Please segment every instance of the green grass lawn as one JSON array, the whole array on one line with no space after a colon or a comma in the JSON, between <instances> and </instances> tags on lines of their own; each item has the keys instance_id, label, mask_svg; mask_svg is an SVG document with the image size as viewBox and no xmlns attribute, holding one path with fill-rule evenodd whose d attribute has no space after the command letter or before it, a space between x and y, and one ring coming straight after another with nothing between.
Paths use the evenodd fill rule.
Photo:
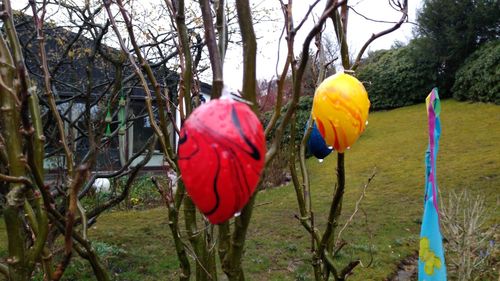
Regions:
<instances>
[{"instance_id":1,"label":"green grass lawn","mask_svg":"<svg viewBox=\"0 0 500 281\"><path fill-rule=\"evenodd\" d=\"M422 212L424 177L424 155L428 141L425 105L421 104L390 111L372 113L365 133L346 155L346 192L343 207L343 220L347 219L351 214L364 184L375 168L377 173L362 204L362 208L366 216L360 210L353 224L344 231L343 238L349 243L337 259L340 266L355 258L361 258L364 267L358 267L350 280L382 280L394 271L399 261L416 252L418 246L419 224ZM500 107L488 104L470 104L447 100L442 103L442 133L437 164L437 179L442 192L466 188L486 196L489 209L492 213L497 203L500 185ZM297 203L292 185L259 192L246 244L244 264L248 280L312 280L309 249L310 238L294 216L297 212ZM115 280L175 280L177 265L176 257L167 222L165 209L158 208L144 211L111 212L102 216L90 232L94 244L104 256ZM330 155L322 164L312 158L307 161L312 181L313 207L317 224L320 228L325 223L335 181L336 155ZM89 274L90 268L85 262L78 260L67 271L66 280L93 280ZM5 230L0 232L0 253L5 254L6 245ZM500 223L500 218L492 214L491 223ZM371 267L366 267L370 261L370 252L374 252ZM0 221L0 230L4 223Z\"/></svg>"}]
</instances>

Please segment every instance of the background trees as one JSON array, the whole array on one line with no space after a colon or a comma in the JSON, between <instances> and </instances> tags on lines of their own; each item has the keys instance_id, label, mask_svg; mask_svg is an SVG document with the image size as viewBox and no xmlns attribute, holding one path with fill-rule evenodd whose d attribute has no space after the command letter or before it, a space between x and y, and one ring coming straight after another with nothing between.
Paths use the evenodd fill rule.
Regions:
<instances>
[{"instance_id":1,"label":"background trees","mask_svg":"<svg viewBox=\"0 0 500 281\"><path fill-rule=\"evenodd\" d=\"M395 45L391 50L377 51L371 54L363 61L358 74L366 83L374 109L387 109L422 102L425 95L434 86L438 86L440 90L440 96L445 98L453 96L461 100L470 100L497 103L500 95L497 87L498 81L494 77L498 70L497 55L498 51L497 47L500 36L500 6L497 1L482 0L478 1L426 0L418 14L415 29L415 38L410 41L407 46Z\"/></svg>"},{"instance_id":2,"label":"background trees","mask_svg":"<svg viewBox=\"0 0 500 281\"><path fill-rule=\"evenodd\" d=\"M485 0L476 1L470 0L463 1L445 0L427 0L418 14L417 21L418 25L416 31L418 36L426 39L424 47L429 54L437 56L437 68L438 78L437 82L443 97L450 97L453 84L455 80L455 74L458 69L465 59L484 43L493 40L499 39L500 29L500 20L498 16L500 13L500 6L497 1Z\"/></svg>"},{"instance_id":3,"label":"background trees","mask_svg":"<svg viewBox=\"0 0 500 281\"><path fill-rule=\"evenodd\" d=\"M458 70L456 74L456 79L452 89L455 98L459 100L469 100L485 102L493 102L500 105L500 41L496 40L485 44L476 51L470 55Z\"/></svg>"},{"instance_id":4,"label":"background trees","mask_svg":"<svg viewBox=\"0 0 500 281\"><path fill-rule=\"evenodd\" d=\"M368 91L373 110L387 109L409 105L421 102L427 95L426 89L431 89L436 81L436 77L435 68L436 64L432 57L425 53L421 46L423 41L420 39L414 39L406 46L397 46L389 50L381 50L370 53L358 70L358 76L361 81L365 81L364 85Z\"/></svg>"}]
</instances>

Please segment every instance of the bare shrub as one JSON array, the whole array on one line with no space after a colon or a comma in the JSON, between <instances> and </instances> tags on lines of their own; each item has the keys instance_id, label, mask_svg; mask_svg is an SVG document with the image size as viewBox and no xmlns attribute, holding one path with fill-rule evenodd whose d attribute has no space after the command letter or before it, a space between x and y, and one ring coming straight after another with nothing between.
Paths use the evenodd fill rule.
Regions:
<instances>
[{"instance_id":1,"label":"bare shrub","mask_svg":"<svg viewBox=\"0 0 500 281\"><path fill-rule=\"evenodd\" d=\"M497 274L495 268L498 267L500 248L498 242L499 235L497 232L498 228L498 224L488 225L487 223L489 219L488 212L484 197L480 195L474 196L466 188L459 193L453 191L448 194L447 200L442 200L441 219L443 234L447 241L445 245L450 279L462 281L463 280L494 280L494 276Z\"/></svg>"},{"instance_id":2,"label":"bare shrub","mask_svg":"<svg viewBox=\"0 0 500 281\"><path fill-rule=\"evenodd\" d=\"M263 189L275 187L279 186L286 183L290 182L291 178L289 170L290 148L290 144L283 144L282 148L278 151L276 155L271 161L267 167L265 171L264 176L262 180L263 184L262 187Z\"/></svg>"}]
</instances>

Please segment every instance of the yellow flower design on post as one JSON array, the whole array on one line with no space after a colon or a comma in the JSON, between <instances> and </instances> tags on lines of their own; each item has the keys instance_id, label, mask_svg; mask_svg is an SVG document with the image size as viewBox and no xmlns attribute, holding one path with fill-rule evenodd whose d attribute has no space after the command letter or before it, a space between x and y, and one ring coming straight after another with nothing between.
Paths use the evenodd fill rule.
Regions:
<instances>
[{"instance_id":1,"label":"yellow flower design on post","mask_svg":"<svg viewBox=\"0 0 500 281\"><path fill-rule=\"evenodd\" d=\"M442 263L440 259L436 256L434 252L431 251L430 246L430 242L428 238L424 237L420 240L420 242L419 257L422 262L424 262L424 269L425 273L429 275L433 275L434 271L434 268L439 269L441 268Z\"/></svg>"}]
</instances>

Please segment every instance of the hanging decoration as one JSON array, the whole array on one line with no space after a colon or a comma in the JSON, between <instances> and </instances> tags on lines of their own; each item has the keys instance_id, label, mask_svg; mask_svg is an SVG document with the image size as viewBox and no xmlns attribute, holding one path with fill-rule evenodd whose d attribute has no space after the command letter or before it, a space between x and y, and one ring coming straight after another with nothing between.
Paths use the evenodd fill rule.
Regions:
<instances>
[{"instance_id":1,"label":"hanging decoration","mask_svg":"<svg viewBox=\"0 0 500 281\"><path fill-rule=\"evenodd\" d=\"M112 115L111 114L110 105L109 100L107 106L107 111L105 119L106 126L105 135L106 137L110 137L112 133L111 130Z\"/></svg>"},{"instance_id":2,"label":"hanging decoration","mask_svg":"<svg viewBox=\"0 0 500 281\"><path fill-rule=\"evenodd\" d=\"M312 115L320 133L323 137L327 145L333 146L335 150L342 154L348 148L354 144L366 127L370 104L367 93L362 83L353 76L343 73L338 73L329 77L322 82L316 90L315 95L313 100Z\"/></svg>"},{"instance_id":3,"label":"hanging decoration","mask_svg":"<svg viewBox=\"0 0 500 281\"><path fill-rule=\"evenodd\" d=\"M418 266L419 268L419 280L434 281L446 281L446 269L444 257L444 250L440 231L438 201L438 189L436 177L436 161L439 145L439 140L441 132L440 117L441 106L437 88L434 88L426 99L426 103L429 128L429 145L425 155L426 169L426 179L424 203L424 211L421 228Z\"/></svg>"},{"instance_id":4,"label":"hanging decoration","mask_svg":"<svg viewBox=\"0 0 500 281\"><path fill-rule=\"evenodd\" d=\"M178 150L180 171L187 191L196 206L208 219L213 224L219 224L226 221L242 210L255 190L264 165L265 155L265 139L262 125L257 117L247 104L228 98L221 98L204 104L197 108L193 112L185 122L181 130Z\"/></svg>"},{"instance_id":5,"label":"hanging decoration","mask_svg":"<svg viewBox=\"0 0 500 281\"><path fill-rule=\"evenodd\" d=\"M118 113L118 126L119 132L118 130L119 135L125 135L126 129L126 99L123 90L123 84L120 89L120 96L118 106L119 106ZM111 112L110 100L109 102L108 100L107 107L107 111L105 119L106 127L105 135L106 137L110 137L112 133L111 126L111 125L113 118Z\"/></svg>"},{"instance_id":6,"label":"hanging decoration","mask_svg":"<svg viewBox=\"0 0 500 281\"><path fill-rule=\"evenodd\" d=\"M126 124L127 116L127 100L123 88L123 83L121 83L120 89L119 110L118 114L119 128L118 144L119 150L120 161L122 165L126 165L128 160L127 153L127 138L126 134L127 130L127 122Z\"/></svg>"},{"instance_id":7,"label":"hanging decoration","mask_svg":"<svg viewBox=\"0 0 500 281\"><path fill-rule=\"evenodd\" d=\"M121 88L120 93L121 91L119 102L119 110L118 114L119 128L119 135L125 135L126 129L126 109L125 111L126 104L126 100L123 93L123 91Z\"/></svg>"},{"instance_id":8,"label":"hanging decoration","mask_svg":"<svg viewBox=\"0 0 500 281\"><path fill-rule=\"evenodd\" d=\"M307 142L307 148L309 152L310 153L317 158L321 160L328 156L333 150L333 148L328 146L319 131L317 127L315 122L313 120L312 130L310 134L309 138ZM306 129L308 126L307 124Z\"/></svg>"}]
</instances>

